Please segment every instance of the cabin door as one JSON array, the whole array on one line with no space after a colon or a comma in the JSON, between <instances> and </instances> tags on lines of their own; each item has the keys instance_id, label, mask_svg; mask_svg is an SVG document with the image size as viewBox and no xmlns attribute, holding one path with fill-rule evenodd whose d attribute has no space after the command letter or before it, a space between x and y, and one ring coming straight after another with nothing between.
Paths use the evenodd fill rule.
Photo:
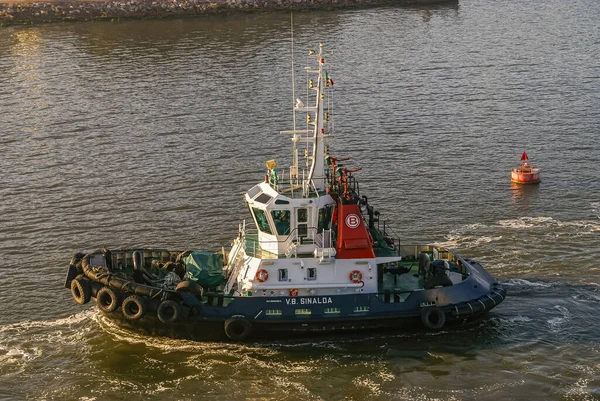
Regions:
<instances>
[{"instance_id":1,"label":"cabin door","mask_svg":"<svg viewBox=\"0 0 600 401\"><path fill-rule=\"evenodd\" d=\"M302 243L302 239L308 237L308 224L309 218L308 213L309 215L308 209L304 208L295 208L296 221L297 233L298 238Z\"/></svg>"}]
</instances>

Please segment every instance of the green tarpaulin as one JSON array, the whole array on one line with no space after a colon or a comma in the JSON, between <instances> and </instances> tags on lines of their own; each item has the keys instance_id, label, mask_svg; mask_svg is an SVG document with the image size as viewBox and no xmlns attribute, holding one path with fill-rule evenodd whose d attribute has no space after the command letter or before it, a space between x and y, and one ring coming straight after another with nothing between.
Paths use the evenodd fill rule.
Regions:
<instances>
[{"instance_id":1,"label":"green tarpaulin","mask_svg":"<svg viewBox=\"0 0 600 401\"><path fill-rule=\"evenodd\" d=\"M187 275L189 279L196 282L204 288L216 287L225 282L225 278L223 274L223 255L218 253L212 253L204 251L194 251L182 259L183 263L185 263Z\"/></svg>"}]
</instances>

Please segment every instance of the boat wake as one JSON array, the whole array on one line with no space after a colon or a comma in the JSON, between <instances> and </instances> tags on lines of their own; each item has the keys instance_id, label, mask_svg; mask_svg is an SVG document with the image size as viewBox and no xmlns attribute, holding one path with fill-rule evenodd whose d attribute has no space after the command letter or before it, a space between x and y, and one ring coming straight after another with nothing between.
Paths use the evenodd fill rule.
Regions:
<instances>
[{"instance_id":1,"label":"boat wake","mask_svg":"<svg viewBox=\"0 0 600 401\"><path fill-rule=\"evenodd\" d=\"M44 321L31 321L19 322L0 327L0 374L17 374L22 371L32 362L40 358L64 352L75 347L79 348L84 347L85 339L93 329L92 325L85 325L93 314L93 310L88 310L60 319Z\"/></svg>"},{"instance_id":2,"label":"boat wake","mask_svg":"<svg viewBox=\"0 0 600 401\"><path fill-rule=\"evenodd\" d=\"M547 216L539 217L523 217L499 220L491 224L477 223L460 226L451 231L441 245L451 249L461 249L462 256L471 257L475 255L476 260L484 265L493 274L508 277L522 277L535 276L543 278L555 278L584 285L598 284L590 281L594 274L581 274L582 270L588 273L600 272L597 262L600 257L600 250L597 246L596 242L600 227L600 220L585 220L563 221Z\"/></svg>"},{"instance_id":3,"label":"boat wake","mask_svg":"<svg viewBox=\"0 0 600 401\"><path fill-rule=\"evenodd\" d=\"M555 305L551 310L544 310L543 312L550 314L556 313L557 310L560 316L555 316L547 319L547 324L550 331L555 333L560 332L569 328L569 324L571 319L569 309L563 306L559 305Z\"/></svg>"},{"instance_id":4,"label":"boat wake","mask_svg":"<svg viewBox=\"0 0 600 401\"><path fill-rule=\"evenodd\" d=\"M558 285L557 283L538 281L532 281L524 279L514 278L503 282L503 284L508 287L531 288L548 288L553 287Z\"/></svg>"},{"instance_id":5,"label":"boat wake","mask_svg":"<svg viewBox=\"0 0 600 401\"><path fill-rule=\"evenodd\" d=\"M60 318L55 320L43 321L27 321L10 324L0 327L0 334L8 333L11 335L16 335L33 330L42 328L65 327L70 328L74 325L79 324L89 319L94 315L93 309L89 309L64 318Z\"/></svg>"}]
</instances>

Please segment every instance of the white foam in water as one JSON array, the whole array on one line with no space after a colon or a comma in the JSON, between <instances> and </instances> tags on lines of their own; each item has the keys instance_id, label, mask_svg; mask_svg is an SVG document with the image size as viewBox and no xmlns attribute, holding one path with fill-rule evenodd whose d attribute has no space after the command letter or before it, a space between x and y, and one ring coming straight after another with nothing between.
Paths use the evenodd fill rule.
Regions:
<instances>
[{"instance_id":1,"label":"white foam in water","mask_svg":"<svg viewBox=\"0 0 600 401\"><path fill-rule=\"evenodd\" d=\"M546 226L548 225L543 223L553 222L553 217L521 217L517 219L503 220L498 221L498 224L503 227L519 229L526 228L541 226Z\"/></svg>"},{"instance_id":2,"label":"white foam in water","mask_svg":"<svg viewBox=\"0 0 600 401\"><path fill-rule=\"evenodd\" d=\"M0 355L0 365L4 366L10 364L20 364L36 359L42 355L42 349L35 347L29 350L27 350L17 347L8 348L0 345L0 351L5 352L3 355Z\"/></svg>"},{"instance_id":3,"label":"white foam in water","mask_svg":"<svg viewBox=\"0 0 600 401\"><path fill-rule=\"evenodd\" d=\"M465 225L465 229L468 230L477 230L481 229L488 228L488 226L482 223L471 223L473 224L469 224Z\"/></svg>"},{"instance_id":4,"label":"white foam in water","mask_svg":"<svg viewBox=\"0 0 600 401\"><path fill-rule=\"evenodd\" d=\"M514 317L509 319L510 322L517 323L522 323L531 322L532 320L532 319L526 316L518 315Z\"/></svg>"},{"instance_id":5,"label":"white foam in water","mask_svg":"<svg viewBox=\"0 0 600 401\"><path fill-rule=\"evenodd\" d=\"M453 249L460 248L466 246L477 246L481 245L500 241L502 238L502 236L494 236L496 237L482 235L480 236L470 236L466 235L462 236L458 234L454 234L449 236L447 240L442 242L436 242L433 244L440 247L444 247L448 249Z\"/></svg>"},{"instance_id":6,"label":"white foam in water","mask_svg":"<svg viewBox=\"0 0 600 401\"><path fill-rule=\"evenodd\" d=\"M507 220L500 220L498 223L501 227L517 229L534 228L538 227L541 228L555 227L562 228L572 228L576 230L576 234L591 234L600 231L600 221L588 221L584 220L568 221L561 221L555 220L551 217L520 217L522 218ZM572 232L562 233L565 234L572 235Z\"/></svg>"},{"instance_id":7,"label":"white foam in water","mask_svg":"<svg viewBox=\"0 0 600 401\"><path fill-rule=\"evenodd\" d=\"M434 245L436 246L445 248L450 249L454 249L459 247L458 235L451 235L446 241L440 242L435 242Z\"/></svg>"},{"instance_id":8,"label":"white foam in water","mask_svg":"<svg viewBox=\"0 0 600 401\"><path fill-rule=\"evenodd\" d=\"M18 333L28 331L37 328L60 327L65 326L69 327L82 322L92 317L94 313L93 309L89 309L67 317L54 320L44 321L28 321L15 323L0 327L0 334L6 332L10 332L14 331Z\"/></svg>"},{"instance_id":9,"label":"white foam in water","mask_svg":"<svg viewBox=\"0 0 600 401\"><path fill-rule=\"evenodd\" d=\"M509 286L533 287L546 288L554 286L556 284L544 282L534 282L524 279L519 279L513 278L503 283L504 285Z\"/></svg>"},{"instance_id":10,"label":"white foam in water","mask_svg":"<svg viewBox=\"0 0 600 401\"><path fill-rule=\"evenodd\" d=\"M558 310L562 315L548 319L547 322L551 331L555 331L554 332L562 330L565 325L570 322L570 314L568 309L564 307L559 305L554 305L554 309Z\"/></svg>"}]
</instances>

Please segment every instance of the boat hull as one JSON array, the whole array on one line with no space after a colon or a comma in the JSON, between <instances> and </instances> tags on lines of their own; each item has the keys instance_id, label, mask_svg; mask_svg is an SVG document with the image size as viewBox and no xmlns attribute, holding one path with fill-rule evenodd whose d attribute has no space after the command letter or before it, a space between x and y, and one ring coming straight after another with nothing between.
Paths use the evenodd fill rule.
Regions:
<instances>
[{"instance_id":1,"label":"boat hull","mask_svg":"<svg viewBox=\"0 0 600 401\"><path fill-rule=\"evenodd\" d=\"M76 254L71 261L65 283L77 303L84 304L93 301L106 317L120 326L146 334L193 340L228 340L239 341L275 336L283 337L303 333L325 333L330 332L391 329L404 330L439 330L449 325L471 321L490 311L504 300L507 291L478 262L468 259L462 259L464 270L458 273L463 278L452 285L427 288L401 289L397 287L383 287L382 292L362 292L360 288L350 293L322 295L281 296L263 295L233 295L216 288L203 288L188 281L181 282L174 289L140 283L123 276L124 269L115 270L115 266L122 266L119 254L134 258L138 250L114 250L107 253ZM145 249L141 253L165 260L175 253L169 251ZM399 281L413 279L420 274L400 269L394 274ZM112 271L106 264L106 260L117 260Z\"/></svg>"},{"instance_id":2,"label":"boat hull","mask_svg":"<svg viewBox=\"0 0 600 401\"><path fill-rule=\"evenodd\" d=\"M144 315L133 318L124 314L122 302L131 294L116 291L120 306L111 311L100 307L98 296L105 285L99 282L90 282L92 301L97 304L103 315L121 327L136 331L142 334L200 341L243 340L277 337L282 338L304 333L325 333L373 330L438 330L448 326L470 322L484 315L502 302L507 294L505 288L496 282L490 283L486 292L476 291L476 287L485 287L486 272L481 268L480 275L484 281L475 286L471 280L467 280L464 284L414 292L410 294L395 292L384 293L309 297L231 297L216 293L205 293L202 297L204 301L195 305L185 300L191 294L185 294L180 313L175 321L167 322L159 318L160 297L144 297ZM227 326L233 323L239 326L237 332ZM438 304L436 300L444 301L444 305ZM474 266L481 267L476 262L472 262Z\"/></svg>"},{"instance_id":3,"label":"boat hull","mask_svg":"<svg viewBox=\"0 0 600 401\"><path fill-rule=\"evenodd\" d=\"M496 284L486 295L475 300L441 307L432 306L410 309L400 306L384 314L378 313L349 314L344 316L330 317L321 316L301 317L268 317L261 319L253 319L247 314L239 313L232 315L249 321L248 332L240 333L243 338L232 340L256 340L270 338L292 338L298 335L311 334L343 333L367 331L395 331L406 332L439 329L468 323L480 318L504 300L507 291L502 287ZM184 318L176 322L165 324L158 319L155 313L150 312L138 320L132 320L125 317L119 308L111 313L102 312L105 317L120 327L138 332L145 335L160 336L197 341L232 341L227 331L227 324L233 311L226 308L218 312L207 308L196 315L188 312ZM439 327L432 327L423 321L425 308L436 309L436 313L443 314L443 324ZM341 303L334 299L333 304Z\"/></svg>"}]
</instances>

